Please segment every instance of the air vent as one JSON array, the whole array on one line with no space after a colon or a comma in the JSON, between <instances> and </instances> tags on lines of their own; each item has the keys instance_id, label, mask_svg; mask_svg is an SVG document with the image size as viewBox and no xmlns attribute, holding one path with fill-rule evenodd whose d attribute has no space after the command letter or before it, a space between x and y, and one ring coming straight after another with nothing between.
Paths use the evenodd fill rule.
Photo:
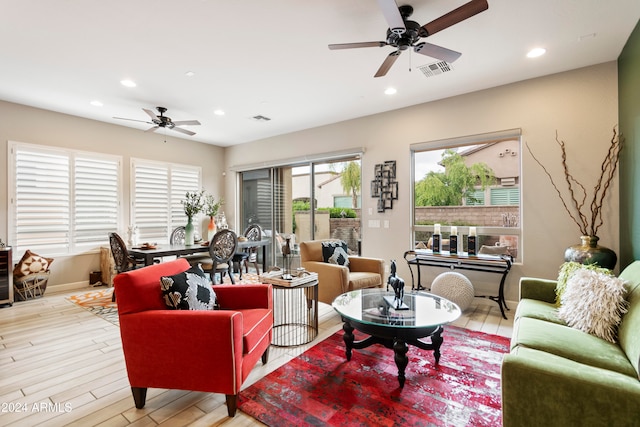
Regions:
<instances>
[{"instance_id":1,"label":"air vent","mask_svg":"<svg viewBox=\"0 0 640 427\"><path fill-rule=\"evenodd\" d=\"M253 119L257 121L262 121L266 122L271 120L271 119L265 116L261 115L255 115L257 116L253 116Z\"/></svg>"},{"instance_id":2,"label":"air vent","mask_svg":"<svg viewBox=\"0 0 640 427\"><path fill-rule=\"evenodd\" d=\"M453 70L450 64L445 61L441 61L439 62L433 63L418 67L423 73L426 77L430 77L438 75L443 73L448 72Z\"/></svg>"},{"instance_id":3,"label":"air vent","mask_svg":"<svg viewBox=\"0 0 640 427\"><path fill-rule=\"evenodd\" d=\"M501 185L504 186L512 186L516 184L516 179L513 177L509 177L511 178L501 178Z\"/></svg>"}]
</instances>

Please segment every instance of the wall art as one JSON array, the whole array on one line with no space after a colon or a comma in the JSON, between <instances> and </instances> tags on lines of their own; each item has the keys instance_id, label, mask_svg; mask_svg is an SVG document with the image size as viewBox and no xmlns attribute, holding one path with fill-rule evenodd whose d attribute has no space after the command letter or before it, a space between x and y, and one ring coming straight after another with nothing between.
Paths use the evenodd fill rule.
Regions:
<instances>
[{"instance_id":1,"label":"wall art","mask_svg":"<svg viewBox=\"0 0 640 427\"><path fill-rule=\"evenodd\" d=\"M398 183L396 180L396 161L385 161L384 163L376 164L374 172L375 178L371 183L371 193L373 197L378 199L377 208L377 212L383 212L387 209L393 209L393 200L398 200Z\"/></svg>"}]
</instances>

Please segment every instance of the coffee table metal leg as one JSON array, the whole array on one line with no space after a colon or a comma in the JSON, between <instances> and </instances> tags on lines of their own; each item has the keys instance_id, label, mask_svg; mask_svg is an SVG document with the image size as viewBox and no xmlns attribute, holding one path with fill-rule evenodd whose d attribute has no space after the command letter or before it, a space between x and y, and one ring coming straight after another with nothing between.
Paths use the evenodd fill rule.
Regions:
<instances>
[{"instance_id":1,"label":"coffee table metal leg","mask_svg":"<svg viewBox=\"0 0 640 427\"><path fill-rule=\"evenodd\" d=\"M345 321L343 327L344 332L343 339L345 343L346 349L346 355L347 361L350 361L352 354L352 350L354 341L353 328L348 321Z\"/></svg>"},{"instance_id":2,"label":"coffee table metal leg","mask_svg":"<svg viewBox=\"0 0 640 427\"><path fill-rule=\"evenodd\" d=\"M398 377L400 388L403 388L405 381L405 370L408 363L408 358L406 355L408 351L408 347L405 341L400 339L396 339L393 344L394 354L394 358L396 365L398 368Z\"/></svg>"}]
</instances>

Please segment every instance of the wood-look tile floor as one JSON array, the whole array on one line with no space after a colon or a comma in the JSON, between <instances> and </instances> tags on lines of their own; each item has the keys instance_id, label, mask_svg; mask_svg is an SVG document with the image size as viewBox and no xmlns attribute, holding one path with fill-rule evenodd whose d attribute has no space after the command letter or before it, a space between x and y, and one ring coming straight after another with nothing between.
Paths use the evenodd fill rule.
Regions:
<instances>
[{"instance_id":1,"label":"wood-look tile floor","mask_svg":"<svg viewBox=\"0 0 640 427\"><path fill-rule=\"evenodd\" d=\"M41 298L24 302L17 302L11 307L0 308L0 418L0 426L169 426L254 426L263 424L239 411L233 419L227 416L224 395L174 390L149 389L145 408L139 410L135 408L127 378L119 333L119 327L68 301L65 297L91 290L87 289L65 294L48 294ZM259 361L243 387L248 386L340 329L342 324L339 317L329 305L320 304L319 335L311 344L290 348L271 347L269 362L264 367ZM510 337L512 333L514 306L508 314L509 320L503 320L496 303L476 297L475 303L454 324L461 327Z\"/></svg>"}]
</instances>

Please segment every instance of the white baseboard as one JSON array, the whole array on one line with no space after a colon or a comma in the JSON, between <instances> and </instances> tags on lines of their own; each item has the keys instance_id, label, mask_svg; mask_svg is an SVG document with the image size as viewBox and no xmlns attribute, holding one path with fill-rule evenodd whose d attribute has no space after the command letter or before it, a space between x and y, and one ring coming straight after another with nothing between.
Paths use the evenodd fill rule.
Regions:
<instances>
[{"instance_id":1,"label":"white baseboard","mask_svg":"<svg viewBox=\"0 0 640 427\"><path fill-rule=\"evenodd\" d=\"M77 290L84 290L93 288L94 286L89 284L89 280L77 282L48 286L47 287L46 294L53 293L65 293Z\"/></svg>"}]
</instances>

